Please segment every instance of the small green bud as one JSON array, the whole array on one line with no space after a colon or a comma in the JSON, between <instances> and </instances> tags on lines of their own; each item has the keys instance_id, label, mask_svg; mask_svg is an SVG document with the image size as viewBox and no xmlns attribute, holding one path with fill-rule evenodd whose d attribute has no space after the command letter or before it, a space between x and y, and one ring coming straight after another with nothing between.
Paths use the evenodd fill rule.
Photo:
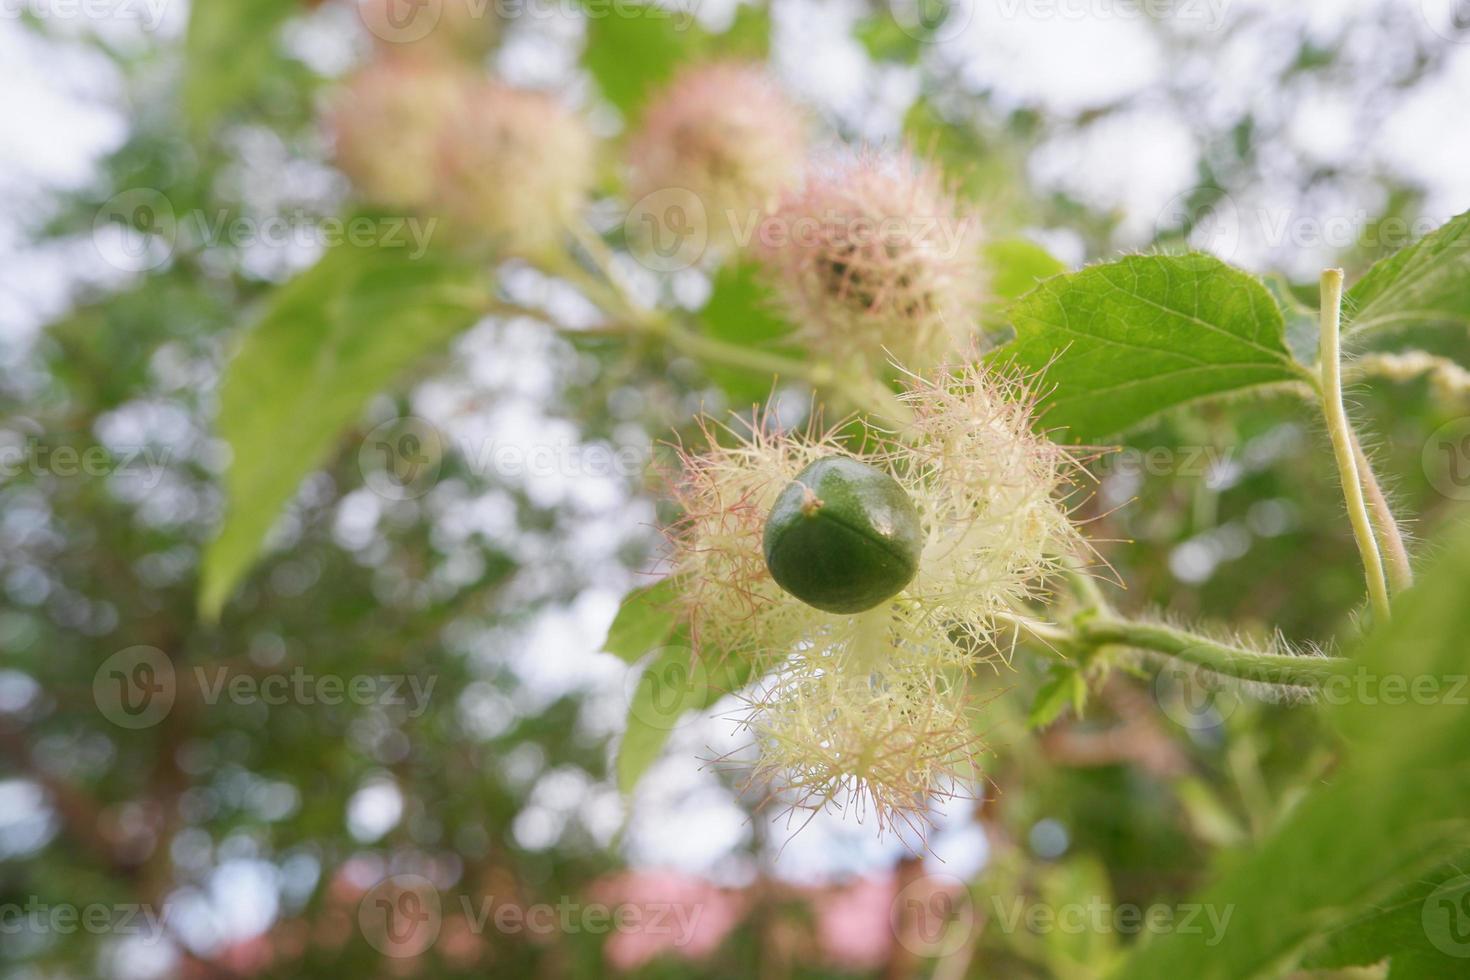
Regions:
<instances>
[{"instance_id":1,"label":"small green bud","mask_svg":"<svg viewBox=\"0 0 1470 980\"><path fill-rule=\"evenodd\" d=\"M830 456L809 464L779 496L766 522L763 538L764 557L774 579L784 590L815 608L834 613L854 613L872 608L900 592L915 576L924 540L920 519L910 497L891 475L849 457Z\"/></svg>"}]
</instances>

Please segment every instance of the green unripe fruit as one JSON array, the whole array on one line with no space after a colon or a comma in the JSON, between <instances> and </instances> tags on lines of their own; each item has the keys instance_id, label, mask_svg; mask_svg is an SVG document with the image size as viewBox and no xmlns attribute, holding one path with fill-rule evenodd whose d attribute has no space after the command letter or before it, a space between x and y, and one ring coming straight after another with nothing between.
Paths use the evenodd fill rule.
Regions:
<instances>
[{"instance_id":1,"label":"green unripe fruit","mask_svg":"<svg viewBox=\"0 0 1470 980\"><path fill-rule=\"evenodd\" d=\"M808 465L780 494L766 522L763 539L764 558L774 579L783 589L809 605L832 613L852 613L870 609L900 592L915 576L924 539L920 519L911 499L897 481L881 470L847 457L830 456Z\"/></svg>"}]
</instances>

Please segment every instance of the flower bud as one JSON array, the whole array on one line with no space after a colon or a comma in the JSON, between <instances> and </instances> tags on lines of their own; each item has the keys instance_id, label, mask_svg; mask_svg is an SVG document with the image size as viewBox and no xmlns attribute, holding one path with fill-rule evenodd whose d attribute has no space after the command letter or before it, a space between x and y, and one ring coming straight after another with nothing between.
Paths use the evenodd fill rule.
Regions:
<instances>
[{"instance_id":1,"label":"flower bud","mask_svg":"<svg viewBox=\"0 0 1470 980\"><path fill-rule=\"evenodd\" d=\"M869 153L856 159L812 166L802 189L787 196L773 216L763 223L759 235L763 259L774 275L787 312L814 349L843 360L857 355L873 366L896 360L912 370L925 371L958 347L966 346L976 329L983 292L978 219L962 209L937 172L904 153L884 157Z\"/></svg>"},{"instance_id":2,"label":"flower bud","mask_svg":"<svg viewBox=\"0 0 1470 980\"><path fill-rule=\"evenodd\" d=\"M505 252L533 258L547 253L561 242L566 225L583 203L594 181L594 139L580 119L548 95L487 81L471 91L449 121L441 147L441 203L447 218L459 232L491 241Z\"/></svg>"},{"instance_id":3,"label":"flower bud","mask_svg":"<svg viewBox=\"0 0 1470 980\"><path fill-rule=\"evenodd\" d=\"M712 243L728 248L741 244L740 237L755 227L756 220L799 180L806 155L808 124L802 112L760 66L720 61L683 70L646 110L640 127L629 142L630 196L636 201L656 192L675 189L689 192L700 203L706 228L699 229Z\"/></svg>"},{"instance_id":4,"label":"flower bud","mask_svg":"<svg viewBox=\"0 0 1470 980\"><path fill-rule=\"evenodd\" d=\"M454 113L467 88L466 76L456 70L409 62L377 62L366 67L346 82L329 116L336 162L353 183L360 196L374 204L394 208L419 208L429 203L437 191L439 144L445 121Z\"/></svg>"},{"instance_id":5,"label":"flower bud","mask_svg":"<svg viewBox=\"0 0 1470 980\"><path fill-rule=\"evenodd\" d=\"M982 724L966 683L980 663L1008 656L1007 631L1047 595L1047 582L1087 548L1066 507L1077 460L1035 430L1034 397L1023 380L981 366L972 351L962 362L924 377L909 375L902 396L914 419L901 440L862 422L846 444L834 432L785 433L758 416L745 437L706 428L708 449L684 454L682 478L671 488L684 516L671 532L674 581L681 583L689 636L698 656L714 664L727 656L752 665L766 689L753 697L747 723L763 750L754 776L796 807L866 801L884 826L919 821L931 800L966 793Z\"/></svg>"}]
</instances>

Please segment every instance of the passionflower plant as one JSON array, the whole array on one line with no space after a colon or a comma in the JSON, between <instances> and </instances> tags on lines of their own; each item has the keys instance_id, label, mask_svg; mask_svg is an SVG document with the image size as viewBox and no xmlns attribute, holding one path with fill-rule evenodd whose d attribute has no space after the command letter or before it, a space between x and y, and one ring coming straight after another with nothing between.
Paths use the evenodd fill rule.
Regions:
<instances>
[{"instance_id":1,"label":"passionflower plant","mask_svg":"<svg viewBox=\"0 0 1470 980\"><path fill-rule=\"evenodd\" d=\"M859 438L839 440L836 430L785 434L758 420L747 436L705 421L706 449L686 452L673 491L684 517L671 528L673 572L683 585L683 610L697 657L748 659L767 680L751 701L748 722L762 746L759 772L800 808L869 801L884 823L915 820L933 797L966 792L974 774L977 716L965 680L978 666L1008 656L1004 638L1017 620L1030 618L1050 576L1085 547L1067 509L1076 463L1066 451L1033 430L1033 401L1025 383L971 362L924 380L910 375L902 398L914 416L900 438L863 422ZM835 587L824 586L822 576L844 578Z\"/></svg>"}]
</instances>

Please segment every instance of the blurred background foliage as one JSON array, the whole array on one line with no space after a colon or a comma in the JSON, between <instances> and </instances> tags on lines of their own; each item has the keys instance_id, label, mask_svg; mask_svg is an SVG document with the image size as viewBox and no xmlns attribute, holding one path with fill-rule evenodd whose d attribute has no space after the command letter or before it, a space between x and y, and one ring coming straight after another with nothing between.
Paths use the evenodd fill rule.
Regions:
<instances>
[{"instance_id":1,"label":"blurred background foliage","mask_svg":"<svg viewBox=\"0 0 1470 980\"><path fill-rule=\"evenodd\" d=\"M483 319L374 398L272 530L267 552L213 625L197 614L201 554L220 524L228 450L214 432L220 371L274 289L317 259L316 248L179 236L163 262L142 270L109 265L94 228L119 192L160 191L175 213L302 221L350 212L345 181L328 164L318 105L372 45L348 2L172 0L157 24L58 18L35 6L0 26L0 53L22 103L44 88L67 110L8 110L0 233L0 442L27 451L100 450L110 462L91 476L27 466L0 485L0 903L141 903L173 910L166 940L15 931L0 946L5 976L592 975L614 966L645 976L831 976L924 969L884 928L894 893L919 866L900 845L836 817L794 830L701 759L742 749L728 722L707 716L685 725L632 799L618 794L610 763L626 707L625 666L597 650L618 601L659 554L656 494L645 474L498 474L461 447L497 442L629 448L646 462L702 408L742 407L770 395L770 379L575 328L557 335L518 317ZM1418 3L1183 4L1149 17L1027 17L1026 5L964 4L915 28L910 7L858 2L711 3L666 16L598 16L570 5L521 8L496 22L485 63L512 81L570 91L607 143L597 215L615 238L623 212L614 147L641 105L681 62L727 56L767 59L836 139L917 146L979 206L992 241L1027 238L1069 266L1143 247L1209 246L1309 302L1317 268L1340 260L1353 273L1408 239L1375 233L1391 220L1440 222L1470 200L1464 163L1470 40ZM1024 657L987 678L993 769L982 805L942 816L930 869L974 880L976 896L1098 896L1145 904L1190 896L1219 860L1269 833L1334 762L1319 721L1299 708L1238 698L1203 723L1179 724L1158 706L1148 677L1113 676L1087 709L1038 733L1025 726L1044 668ZM1087 527L1123 588L1105 587L1115 604L1310 643L1350 629L1362 582L1320 427L1296 398L1270 397L1177 410L1123 439L1124 452L1097 460ZM426 875L446 894L527 903L685 889L730 912L710 951L618 949L605 934L474 934L447 921L439 944L415 960L386 960L357 928L357 900L386 873ZM142 643L179 662L260 674L303 668L318 676L401 675L435 683L423 713L392 705L179 703L160 725L131 732L108 722L93 703L93 673L113 653ZM1431 549L1451 510L1420 461L1427 436L1466 408L1423 379L1355 387L1357 414L1416 536ZM654 283L722 340L780 350L787 331L749 271L729 266ZM1096 976L1131 936L1007 933L990 920L975 929L972 976ZM358 449L375 425L412 413L452 435L433 490L416 499L386 500L367 489ZM510 262L502 280L589 326L597 317L567 285ZM1032 252L993 252L996 291L1023 290ZM1423 329L1409 343L1466 363L1465 333ZM798 416L810 393L794 385L771 396ZM1345 215L1349 237L1309 233ZM1221 233L1221 200L1238 215Z\"/></svg>"}]
</instances>

